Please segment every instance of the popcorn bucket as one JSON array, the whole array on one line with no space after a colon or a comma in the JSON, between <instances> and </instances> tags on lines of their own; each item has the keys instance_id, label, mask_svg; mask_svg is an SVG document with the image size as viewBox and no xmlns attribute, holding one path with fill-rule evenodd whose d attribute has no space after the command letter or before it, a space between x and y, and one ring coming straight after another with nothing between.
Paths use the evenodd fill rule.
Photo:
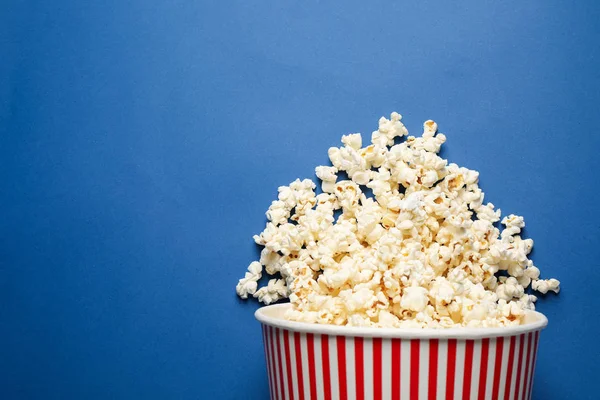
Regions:
<instances>
[{"instance_id":1,"label":"popcorn bucket","mask_svg":"<svg viewBox=\"0 0 600 400\"><path fill-rule=\"evenodd\" d=\"M262 327L271 400L346 399L405 400L462 399L479 400L486 399L521 400L530 399L540 331L547 325L547 318L539 312L528 312L524 324L512 327L492 328L407 329L397 328L364 328L302 323L285 320L283 316L290 304L279 304L260 308L255 314Z\"/></svg>"}]
</instances>

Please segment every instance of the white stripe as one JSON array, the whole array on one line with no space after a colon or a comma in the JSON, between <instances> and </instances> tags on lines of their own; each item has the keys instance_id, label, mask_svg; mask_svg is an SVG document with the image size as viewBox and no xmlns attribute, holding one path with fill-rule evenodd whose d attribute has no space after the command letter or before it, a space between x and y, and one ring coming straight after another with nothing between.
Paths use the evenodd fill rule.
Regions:
<instances>
[{"instance_id":1,"label":"white stripe","mask_svg":"<svg viewBox=\"0 0 600 400\"><path fill-rule=\"evenodd\" d=\"M530 382L532 376L533 358L534 353L535 349L535 333L532 332L531 335L532 335L531 340L531 345L529 349L528 348L529 358L529 364L528 369L527 380L525 383L525 394L524 399L528 399L529 390L530 386L529 382Z\"/></svg>"},{"instance_id":2,"label":"white stripe","mask_svg":"<svg viewBox=\"0 0 600 400\"><path fill-rule=\"evenodd\" d=\"M518 362L516 367L518 367L520 362L521 367L521 371L514 371L517 376L517 380L519 383L518 387L514 387L517 392L516 396L514 396L514 400L518 400L522 398L521 394L524 383L524 378L526 366L526 359L528 350L527 341L527 334L523 334L523 338L521 344L521 348L523 348L523 352L520 358L516 354L516 358L519 358ZM516 386L516 382L515 385Z\"/></svg>"},{"instance_id":3,"label":"white stripe","mask_svg":"<svg viewBox=\"0 0 600 400\"><path fill-rule=\"evenodd\" d=\"M532 360L533 355L532 355L534 344L534 335L535 334L531 333L531 341L529 346L528 344L529 363L527 370L528 371L530 371L526 373L527 378L524 382L524 393L523 400L527 399L528 393L528 387L529 387L528 383L529 379L531 376L531 371L530 373L531 368Z\"/></svg>"},{"instance_id":4,"label":"white stripe","mask_svg":"<svg viewBox=\"0 0 600 400\"><path fill-rule=\"evenodd\" d=\"M485 398L488 399L492 398L493 382L494 376L496 352L497 340L491 339L489 343L488 360L488 368L486 382L486 387Z\"/></svg>"},{"instance_id":5,"label":"white stripe","mask_svg":"<svg viewBox=\"0 0 600 400\"><path fill-rule=\"evenodd\" d=\"M338 374L337 349L337 344L335 336L330 336L328 340L329 340L330 367L331 395L332 399L340 399L339 384Z\"/></svg>"},{"instance_id":6,"label":"white stripe","mask_svg":"<svg viewBox=\"0 0 600 400\"><path fill-rule=\"evenodd\" d=\"M519 353L521 345L520 340L520 336L517 336L515 340L515 344L514 357L512 377L510 385L509 400L515 400L514 396L514 392L516 384L518 368L519 361Z\"/></svg>"},{"instance_id":7,"label":"white stripe","mask_svg":"<svg viewBox=\"0 0 600 400\"><path fill-rule=\"evenodd\" d=\"M533 381L533 375L535 371L534 360L536 353L535 340L536 332L532 332L532 347L530 355L530 356L529 378L527 384L526 399L529 399L529 393L531 392Z\"/></svg>"},{"instance_id":8,"label":"white stripe","mask_svg":"<svg viewBox=\"0 0 600 400\"><path fill-rule=\"evenodd\" d=\"M280 360L277 357L277 339L276 341L277 333L276 328L271 327L271 332L272 348L273 352L272 356L273 362L273 374L275 386L278 389L275 392L275 399L281 399L280 391L281 391L279 380L279 364Z\"/></svg>"},{"instance_id":9,"label":"white stripe","mask_svg":"<svg viewBox=\"0 0 600 400\"><path fill-rule=\"evenodd\" d=\"M522 394L525 383L526 362L527 356L529 350L527 342L528 338L528 334L524 334L522 345L524 349L521 360L520 359L521 367L521 373L519 379L520 384L519 385L516 400L522 400Z\"/></svg>"},{"instance_id":10,"label":"white stripe","mask_svg":"<svg viewBox=\"0 0 600 400\"><path fill-rule=\"evenodd\" d=\"M365 338L363 341L363 361L364 391L364 398L367 399L373 396L374 390L374 380L373 373L374 369L373 360L373 339Z\"/></svg>"},{"instance_id":11,"label":"white stripe","mask_svg":"<svg viewBox=\"0 0 600 400\"><path fill-rule=\"evenodd\" d=\"M475 340L473 347L473 354L471 372L472 370L471 379L471 383L470 400L477 400L479 385L480 370L482 351L483 347L482 344L482 340Z\"/></svg>"},{"instance_id":12,"label":"white stripe","mask_svg":"<svg viewBox=\"0 0 600 400\"><path fill-rule=\"evenodd\" d=\"M283 388L283 399L290 399L290 395L288 390L287 369L288 360L286 358L285 348L284 335L286 334L285 330L281 329L279 334L280 342L280 355L281 355L280 359L282 366Z\"/></svg>"},{"instance_id":13,"label":"white stripe","mask_svg":"<svg viewBox=\"0 0 600 400\"><path fill-rule=\"evenodd\" d=\"M401 395L401 400L410 400L410 349L410 340L403 339L401 342L401 375L400 379Z\"/></svg>"},{"instance_id":14,"label":"white stripe","mask_svg":"<svg viewBox=\"0 0 600 400\"><path fill-rule=\"evenodd\" d=\"M533 381L535 370L535 366L534 359L536 356L538 349L539 343L538 341L538 346L536 346L536 332L532 332L532 346L530 362L529 378L526 399L530 399L532 395Z\"/></svg>"},{"instance_id":15,"label":"white stripe","mask_svg":"<svg viewBox=\"0 0 600 400\"><path fill-rule=\"evenodd\" d=\"M531 399L533 395L534 376L535 372L535 364L534 359L536 355L537 350L535 344L535 334L532 340L532 345L533 349L532 357L530 363L530 373L527 392L528 391L526 399Z\"/></svg>"},{"instance_id":16,"label":"white stripe","mask_svg":"<svg viewBox=\"0 0 600 400\"><path fill-rule=\"evenodd\" d=\"M466 345L465 340L458 340L456 347L456 357L455 380L455 391L454 393L455 399L463 399L463 388L464 368Z\"/></svg>"},{"instance_id":17,"label":"white stripe","mask_svg":"<svg viewBox=\"0 0 600 400\"><path fill-rule=\"evenodd\" d=\"M273 398L272 375L273 371L272 370L272 360L270 348L270 328L267 326L263 326L265 338L266 355L269 386L269 395L271 399Z\"/></svg>"},{"instance_id":18,"label":"white stripe","mask_svg":"<svg viewBox=\"0 0 600 400\"><path fill-rule=\"evenodd\" d=\"M317 399L324 399L324 387L323 370L322 349L321 345L322 336L314 334L314 344L315 366L315 371L317 394Z\"/></svg>"},{"instance_id":19,"label":"white stripe","mask_svg":"<svg viewBox=\"0 0 600 400\"><path fill-rule=\"evenodd\" d=\"M391 398L391 387L393 378L391 374L392 366L391 359L392 361L392 348L391 344L392 342L391 338L386 340L382 340L382 369L381 367L382 375L382 398L387 399Z\"/></svg>"},{"instance_id":20,"label":"white stripe","mask_svg":"<svg viewBox=\"0 0 600 400\"><path fill-rule=\"evenodd\" d=\"M310 384L309 363L308 350L307 337L307 333L301 333L300 336L301 360L303 380L303 385L301 389L304 393L305 398L310 398Z\"/></svg>"},{"instance_id":21,"label":"white stripe","mask_svg":"<svg viewBox=\"0 0 600 400\"><path fill-rule=\"evenodd\" d=\"M267 349L268 344L266 333L266 328L263 324L262 328L263 334L264 351L265 355L265 362L267 373L267 380L270 384L269 375L270 370L269 365L269 357Z\"/></svg>"},{"instance_id":22,"label":"white stripe","mask_svg":"<svg viewBox=\"0 0 600 400\"><path fill-rule=\"evenodd\" d=\"M445 399L446 395L447 368L448 358L448 340L440 340L438 347L438 358L437 381L437 399Z\"/></svg>"},{"instance_id":23,"label":"white stripe","mask_svg":"<svg viewBox=\"0 0 600 400\"><path fill-rule=\"evenodd\" d=\"M346 377L348 400L356 400L356 392L355 369L355 360L354 341L354 337L348 337L345 342L346 354Z\"/></svg>"},{"instance_id":24,"label":"white stripe","mask_svg":"<svg viewBox=\"0 0 600 400\"><path fill-rule=\"evenodd\" d=\"M299 399L299 383L297 377L296 361L295 348L295 340L293 331L288 331L288 335L290 352L290 360L289 360L291 367L292 387L294 399Z\"/></svg>"},{"instance_id":25,"label":"white stripe","mask_svg":"<svg viewBox=\"0 0 600 400\"><path fill-rule=\"evenodd\" d=\"M282 382L283 378L279 371L283 368L282 356L280 352L280 344L277 338L280 337L280 331L276 329L273 333L275 356L279 353L279 357L276 358L277 362L276 376L278 389L278 399L284 399L284 388Z\"/></svg>"},{"instance_id":26,"label":"white stripe","mask_svg":"<svg viewBox=\"0 0 600 400\"><path fill-rule=\"evenodd\" d=\"M271 353L273 371L272 372L274 384L274 392L273 390L275 399L279 399L279 391L275 389L275 388L279 388L277 371L278 361L276 357L275 340L275 328L271 327L270 329L271 337L271 347L272 355Z\"/></svg>"},{"instance_id":27,"label":"white stripe","mask_svg":"<svg viewBox=\"0 0 600 400\"><path fill-rule=\"evenodd\" d=\"M538 335L538 343L537 341L538 346L536 346L532 363L531 377L530 398L534 397L533 396L533 391L535 380L535 375L537 364L537 351L539 351L539 336L540 332L539 331L535 333Z\"/></svg>"},{"instance_id":28,"label":"white stripe","mask_svg":"<svg viewBox=\"0 0 600 400\"><path fill-rule=\"evenodd\" d=\"M427 399L428 393L428 386L429 364L429 355L430 351L429 340L419 340L419 390L418 395L420 399Z\"/></svg>"},{"instance_id":29,"label":"white stripe","mask_svg":"<svg viewBox=\"0 0 600 400\"><path fill-rule=\"evenodd\" d=\"M504 399L505 386L507 375L507 370L508 360L510 348L510 337L504 337L502 356L501 372L500 377L499 390L498 394L500 399Z\"/></svg>"}]
</instances>

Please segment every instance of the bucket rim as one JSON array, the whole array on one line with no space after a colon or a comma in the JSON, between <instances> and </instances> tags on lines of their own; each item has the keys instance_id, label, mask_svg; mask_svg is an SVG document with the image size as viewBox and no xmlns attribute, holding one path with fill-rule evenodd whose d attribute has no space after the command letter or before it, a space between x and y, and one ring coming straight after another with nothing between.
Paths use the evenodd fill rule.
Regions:
<instances>
[{"instance_id":1,"label":"bucket rim","mask_svg":"<svg viewBox=\"0 0 600 400\"><path fill-rule=\"evenodd\" d=\"M284 312L292 306L288 303L260 307L255 313L255 318L264 325L296 332L323 335L353 337L410 339L481 339L499 337L509 337L542 330L548 325L548 318L540 312L527 310L524 324L514 326L487 328L478 328L462 327L441 329L427 328L388 328L341 326L291 321L283 318Z\"/></svg>"}]
</instances>

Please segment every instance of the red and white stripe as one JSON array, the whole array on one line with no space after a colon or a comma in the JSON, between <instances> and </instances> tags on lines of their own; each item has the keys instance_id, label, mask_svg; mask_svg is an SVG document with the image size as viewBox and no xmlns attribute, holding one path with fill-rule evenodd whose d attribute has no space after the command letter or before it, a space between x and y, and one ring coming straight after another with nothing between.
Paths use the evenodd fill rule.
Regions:
<instances>
[{"instance_id":1,"label":"red and white stripe","mask_svg":"<svg viewBox=\"0 0 600 400\"><path fill-rule=\"evenodd\" d=\"M267 365L270 396L271 400L311 400L315 399L332 400L385 400L454 400L458 399L475 400L491 399L508 400L525 400L531 398L539 331L526 333L516 336L475 340L453 339L398 339L334 336L295 332L263 324L263 335Z\"/></svg>"}]
</instances>

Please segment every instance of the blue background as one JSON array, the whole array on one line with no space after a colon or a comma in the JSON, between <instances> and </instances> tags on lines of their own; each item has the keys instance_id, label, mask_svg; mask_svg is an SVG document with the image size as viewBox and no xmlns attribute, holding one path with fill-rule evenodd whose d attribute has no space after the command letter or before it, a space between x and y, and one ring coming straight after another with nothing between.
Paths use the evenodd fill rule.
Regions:
<instances>
[{"instance_id":1,"label":"blue background","mask_svg":"<svg viewBox=\"0 0 600 400\"><path fill-rule=\"evenodd\" d=\"M342 134L358 131L370 135L380 116L397 110L412 133L420 133L422 121L433 117L448 137L443 155L460 165L479 170L486 198L507 212L526 216L526 234L535 240L534 260L544 275L562 280L563 292L540 299L538 309L547 314L551 323L542 336L534 394L536 399L596 399L598 374L598 271L600 103L600 5L593 1L494 1L369 3L277 2L120 1L87 2L56 0L52 2L10 1L0 5L0 398L5 399L264 399L268 394L259 326L252 316L258 304L237 300L233 287L258 253L251 236L264 228L264 214L278 187L298 177L313 177L313 167L327 162L327 148L338 144Z\"/></svg>"}]
</instances>

